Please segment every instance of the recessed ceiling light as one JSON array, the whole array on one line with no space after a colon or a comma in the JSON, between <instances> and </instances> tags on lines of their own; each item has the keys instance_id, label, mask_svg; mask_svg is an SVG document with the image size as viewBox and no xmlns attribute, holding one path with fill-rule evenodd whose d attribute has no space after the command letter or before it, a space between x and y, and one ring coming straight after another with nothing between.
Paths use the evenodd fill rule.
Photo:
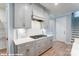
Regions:
<instances>
[{"instance_id":1,"label":"recessed ceiling light","mask_svg":"<svg viewBox=\"0 0 79 59\"><path fill-rule=\"evenodd\" d=\"M59 5L57 4L59 3L54 3L55 6Z\"/></svg>"}]
</instances>

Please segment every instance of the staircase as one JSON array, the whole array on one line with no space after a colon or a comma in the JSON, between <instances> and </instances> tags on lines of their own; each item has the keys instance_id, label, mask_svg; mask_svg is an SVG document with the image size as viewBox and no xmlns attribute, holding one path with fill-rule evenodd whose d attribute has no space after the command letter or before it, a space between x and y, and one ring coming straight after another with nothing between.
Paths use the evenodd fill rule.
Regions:
<instances>
[{"instance_id":1,"label":"staircase","mask_svg":"<svg viewBox=\"0 0 79 59\"><path fill-rule=\"evenodd\" d=\"M79 30L75 30L77 29L73 30L72 31L72 38L79 38Z\"/></svg>"},{"instance_id":2,"label":"staircase","mask_svg":"<svg viewBox=\"0 0 79 59\"><path fill-rule=\"evenodd\" d=\"M79 17L75 18L72 20L72 38L79 38Z\"/></svg>"}]
</instances>

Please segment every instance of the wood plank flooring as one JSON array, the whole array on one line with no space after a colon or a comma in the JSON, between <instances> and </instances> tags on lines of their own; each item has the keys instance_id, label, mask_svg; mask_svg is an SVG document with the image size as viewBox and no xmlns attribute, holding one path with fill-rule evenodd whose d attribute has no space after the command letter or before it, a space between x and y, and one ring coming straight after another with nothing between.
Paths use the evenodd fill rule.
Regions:
<instances>
[{"instance_id":1,"label":"wood plank flooring","mask_svg":"<svg viewBox=\"0 0 79 59\"><path fill-rule=\"evenodd\" d=\"M72 45L65 44L64 42L54 41L53 43L53 47L48 50L42 54L40 55L43 56L70 56L70 52L71 52ZM1 49L0 51L0 55L7 55L7 49Z\"/></svg>"},{"instance_id":2,"label":"wood plank flooring","mask_svg":"<svg viewBox=\"0 0 79 59\"><path fill-rule=\"evenodd\" d=\"M54 41L53 43L53 47L51 48L41 55L42 56L70 56L70 52L71 52L72 45L66 44L63 42L58 41Z\"/></svg>"},{"instance_id":3,"label":"wood plank flooring","mask_svg":"<svg viewBox=\"0 0 79 59\"><path fill-rule=\"evenodd\" d=\"M0 56L6 56L7 54L7 48L3 48L5 49L0 49Z\"/></svg>"}]
</instances>

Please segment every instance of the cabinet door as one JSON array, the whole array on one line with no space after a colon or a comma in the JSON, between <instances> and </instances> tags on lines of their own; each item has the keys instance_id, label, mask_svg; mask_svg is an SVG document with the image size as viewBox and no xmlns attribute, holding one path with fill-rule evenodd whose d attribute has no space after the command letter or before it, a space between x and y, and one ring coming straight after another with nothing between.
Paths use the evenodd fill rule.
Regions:
<instances>
[{"instance_id":1,"label":"cabinet door","mask_svg":"<svg viewBox=\"0 0 79 59\"><path fill-rule=\"evenodd\" d=\"M14 22L14 27L17 28L30 28L31 26L31 21L32 9L29 4L20 3L18 4L14 4L14 10L15 14L14 12L15 16L14 14L15 19Z\"/></svg>"},{"instance_id":2,"label":"cabinet door","mask_svg":"<svg viewBox=\"0 0 79 59\"><path fill-rule=\"evenodd\" d=\"M45 18L47 16L44 17L44 12L42 11L45 11L44 8L37 4L33 4L33 15L36 16L41 17L39 18Z\"/></svg>"},{"instance_id":3,"label":"cabinet door","mask_svg":"<svg viewBox=\"0 0 79 59\"><path fill-rule=\"evenodd\" d=\"M31 28L32 15L32 5L26 4L25 5L25 28Z\"/></svg>"},{"instance_id":4,"label":"cabinet door","mask_svg":"<svg viewBox=\"0 0 79 59\"><path fill-rule=\"evenodd\" d=\"M34 46L36 46L35 50L36 52L35 51L36 55L40 55L41 54L45 51L46 51L45 47L47 47L46 44L46 38L43 38L41 39L37 41L36 40L36 45Z\"/></svg>"},{"instance_id":5,"label":"cabinet door","mask_svg":"<svg viewBox=\"0 0 79 59\"><path fill-rule=\"evenodd\" d=\"M45 51L49 48L48 43L49 41L46 37L44 41L43 39L43 51Z\"/></svg>"},{"instance_id":6,"label":"cabinet door","mask_svg":"<svg viewBox=\"0 0 79 59\"><path fill-rule=\"evenodd\" d=\"M40 40L39 40L35 42L35 54L36 56L41 55L39 53L41 48L41 44L40 46L41 42Z\"/></svg>"},{"instance_id":7,"label":"cabinet door","mask_svg":"<svg viewBox=\"0 0 79 59\"><path fill-rule=\"evenodd\" d=\"M41 45L41 49L39 53L41 54L46 51L48 47L47 44L47 38L43 38L43 39L40 45Z\"/></svg>"},{"instance_id":8,"label":"cabinet door","mask_svg":"<svg viewBox=\"0 0 79 59\"><path fill-rule=\"evenodd\" d=\"M51 47L52 47L53 43L52 45L53 41L52 42L53 38L54 37L48 37L47 41L48 39L48 46Z\"/></svg>"},{"instance_id":9,"label":"cabinet door","mask_svg":"<svg viewBox=\"0 0 79 59\"><path fill-rule=\"evenodd\" d=\"M23 3L19 4L14 4L14 15L15 13L14 17L15 17L14 23L14 27L17 28L23 28L24 24L24 8L25 4L21 4Z\"/></svg>"},{"instance_id":10,"label":"cabinet door","mask_svg":"<svg viewBox=\"0 0 79 59\"><path fill-rule=\"evenodd\" d=\"M26 43L18 45L17 47L18 51L17 54L19 54L25 56L33 56L34 54L34 46L33 42L29 42L31 43Z\"/></svg>"},{"instance_id":11,"label":"cabinet door","mask_svg":"<svg viewBox=\"0 0 79 59\"><path fill-rule=\"evenodd\" d=\"M33 56L34 54L34 49L33 45L27 45L26 44L25 49L24 53L25 51L25 56Z\"/></svg>"}]
</instances>

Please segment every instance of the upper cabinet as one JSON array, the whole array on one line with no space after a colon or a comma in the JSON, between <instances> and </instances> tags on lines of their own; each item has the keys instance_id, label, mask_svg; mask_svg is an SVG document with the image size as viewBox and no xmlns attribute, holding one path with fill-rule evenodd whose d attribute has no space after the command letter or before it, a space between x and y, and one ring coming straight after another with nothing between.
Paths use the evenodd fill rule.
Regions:
<instances>
[{"instance_id":1,"label":"upper cabinet","mask_svg":"<svg viewBox=\"0 0 79 59\"><path fill-rule=\"evenodd\" d=\"M48 14L46 10L43 6L36 4L31 5L33 6L33 18L40 19L41 20L45 20L48 16Z\"/></svg>"},{"instance_id":2,"label":"upper cabinet","mask_svg":"<svg viewBox=\"0 0 79 59\"><path fill-rule=\"evenodd\" d=\"M22 3L15 3L14 6L14 28L27 28L25 29L31 28L31 24L32 16L32 6L30 4Z\"/></svg>"}]
</instances>

